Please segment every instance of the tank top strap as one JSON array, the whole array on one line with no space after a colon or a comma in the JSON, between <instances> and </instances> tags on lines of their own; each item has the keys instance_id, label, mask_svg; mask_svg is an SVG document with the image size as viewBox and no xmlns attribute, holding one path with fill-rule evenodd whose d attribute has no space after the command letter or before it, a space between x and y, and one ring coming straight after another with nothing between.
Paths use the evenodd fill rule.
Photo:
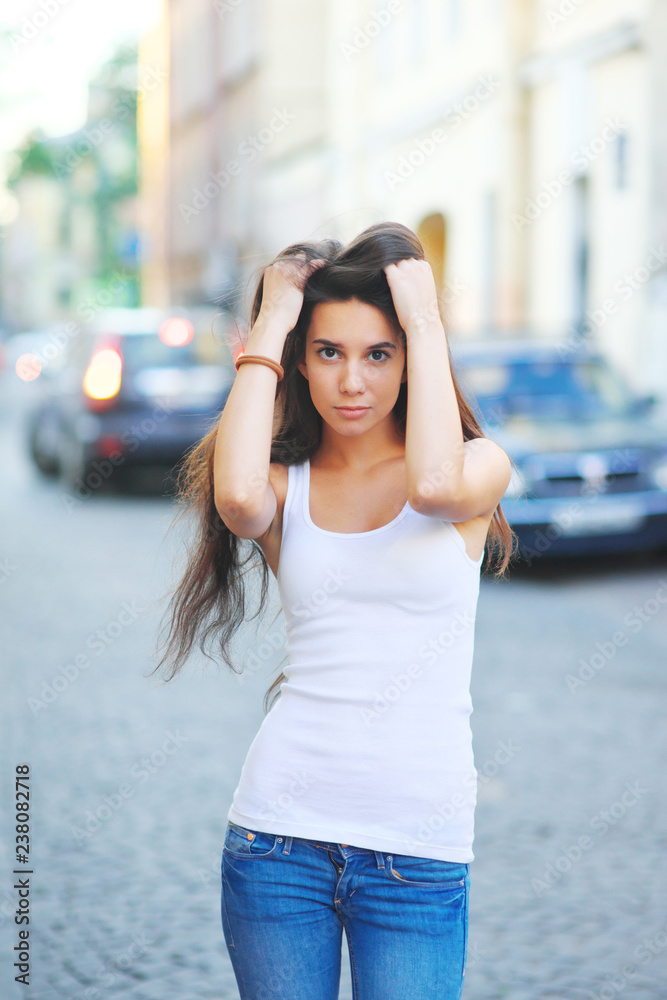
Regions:
<instances>
[{"instance_id":1,"label":"tank top strap","mask_svg":"<svg viewBox=\"0 0 667 1000\"><path fill-rule=\"evenodd\" d=\"M291 516L299 511L302 498L304 471L304 463L298 464L291 464L287 466L288 474L288 482L282 518L283 536Z\"/></svg>"}]
</instances>

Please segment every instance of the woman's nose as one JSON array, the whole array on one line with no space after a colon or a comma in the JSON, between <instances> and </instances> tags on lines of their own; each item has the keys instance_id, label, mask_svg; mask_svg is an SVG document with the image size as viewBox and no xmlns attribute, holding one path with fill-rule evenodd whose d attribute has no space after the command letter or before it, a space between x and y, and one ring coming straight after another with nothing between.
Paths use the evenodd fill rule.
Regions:
<instances>
[{"instance_id":1,"label":"woman's nose","mask_svg":"<svg viewBox=\"0 0 667 1000\"><path fill-rule=\"evenodd\" d=\"M350 365L346 367L341 380L341 387L349 391L353 390L357 391L364 388L364 380L363 375L360 369L354 365Z\"/></svg>"}]
</instances>

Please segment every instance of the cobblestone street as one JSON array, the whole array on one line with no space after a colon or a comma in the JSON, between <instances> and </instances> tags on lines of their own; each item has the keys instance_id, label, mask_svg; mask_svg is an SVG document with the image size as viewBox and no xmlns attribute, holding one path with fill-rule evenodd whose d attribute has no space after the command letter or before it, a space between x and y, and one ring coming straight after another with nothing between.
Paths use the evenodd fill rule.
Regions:
<instances>
[{"instance_id":1,"label":"cobblestone street","mask_svg":"<svg viewBox=\"0 0 667 1000\"><path fill-rule=\"evenodd\" d=\"M3 659L2 740L3 778L2 997L38 1000L232 1000L239 997L219 922L220 858L227 812L248 746L263 718L262 697L279 670L280 652L238 678L196 654L182 675L167 685L148 675L175 562L182 557L181 528L166 534L175 512L171 501L148 495L100 494L67 509L62 484L42 479L29 465L20 443L21 387L1 405L4 488L2 492ZM476 768L480 776L471 880L469 944L463 1000L660 1000L667 997L667 728L664 721L667 666L667 561L647 556L570 571L537 567L498 584L484 579L479 604L472 692ZM31 765L31 989L14 983L13 948L17 941L10 798L15 764ZM348 954L344 946L340 1000L351 999ZM238 644L239 657L254 635L250 627Z\"/></svg>"}]
</instances>

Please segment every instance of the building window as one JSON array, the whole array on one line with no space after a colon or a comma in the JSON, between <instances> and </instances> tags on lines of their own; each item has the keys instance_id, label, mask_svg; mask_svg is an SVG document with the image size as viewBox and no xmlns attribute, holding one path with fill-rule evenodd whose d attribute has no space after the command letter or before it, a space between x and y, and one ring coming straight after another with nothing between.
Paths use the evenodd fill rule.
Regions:
<instances>
[{"instance_id":1,"label":"building window","mask_svg":"<svg viewBox=\"0 0 667 1000\"><path fill-rule=\"evenodd\" d=\"M481 265L481 326L484 332L488 334L493 331L496 319L495 291L496 287L496 254L497 232L497 199L495 191L491 190L484 193L482 202Z\"/></svg>"},{"instance_id":2,"label":"building window","mask_svg":"<svg viewBox=\"0 0 667 1000\"><path fill-rule=\"evenodd\" d=\"M462 11L462 7L461 0L447 0L446 6L447 10L448 27L447 29L450 36L454 36L458 35L461 29Z\"/></svg>"},{"instance_id":3,"label":"building window","mask_svg":"<svg viewBox=\"0 0 667 1000\"><path fill-rule=\"evenodd\" d=\"M616 142L616 185L617 189L625 189L627 185L628 159L628 136L624 131L618 134Z\"/></svg>"},{"instance_id":4,"label":"building window","mask_svg":"<svg viewBox=\"0 0 667 1000\"><path fill-rule=\"evenodd\" d=\"M412 60L413 64L418 64L423 60L425 53L426 29L426 21L425 0L412 0L411 10L412 18Z\"/></svg>"},{"instance_id":5,"label":"building window","mask_svg":"<svg viewBox=\"0 0 667 1000\"><path fill-rule=\"evenodd\" d=\"M372 51L374 55L376 75L383 80L391 80L396 68L395 23L396 14L392 14L391 21L382 27L377 37L373 39ZM382 3L378 3L375 8L376 14L385 9Z\"/></svg>"},{"instance_id":6,"label":"building window","mask_svg":"<svg viewBox=\"0 0 667 1000\"><path fill-rule=\"evenodd\" d=\"M574 327L578 333L588 332L586 326L587 321L586 312L589 294L590 254L590 198L588 175L581 175L575 179L573 187L573 236L572 240L573 278L573 301L572 310Z\"/></svg>"}]
</instances>

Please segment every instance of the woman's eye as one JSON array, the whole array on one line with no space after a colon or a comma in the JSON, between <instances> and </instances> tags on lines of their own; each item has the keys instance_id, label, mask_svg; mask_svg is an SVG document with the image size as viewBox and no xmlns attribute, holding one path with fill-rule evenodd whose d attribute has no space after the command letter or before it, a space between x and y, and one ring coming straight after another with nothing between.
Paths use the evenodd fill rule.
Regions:
<instances>
[{"instance_id":1,"label":"woman's eye","mask_svg":"<svg viewBox=\"0 0 667 1000\"><path fill-rule=\"evenodd\" d=\"M324 348L318 349L317 354L328 359L331 359L331 355L325 355L324 352L332 351L330 352L337 353L337 349L330 347L322 347ZM377 355L381 355L387 357L389 356L387 352L381 349L376 349L369 352L369 356ZM374 358L374 360L383 360L383 358Z\"/></svg>"}]
</instances>

